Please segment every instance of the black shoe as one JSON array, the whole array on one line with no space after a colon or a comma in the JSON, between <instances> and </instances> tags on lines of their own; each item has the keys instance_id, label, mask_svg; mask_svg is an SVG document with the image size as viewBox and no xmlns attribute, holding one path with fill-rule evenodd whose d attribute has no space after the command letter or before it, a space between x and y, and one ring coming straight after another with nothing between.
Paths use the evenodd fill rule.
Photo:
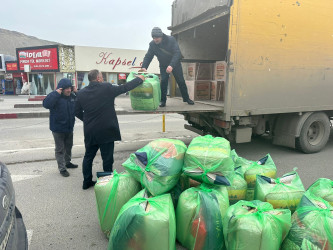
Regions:
<instances>
[{"instance_id":1,"label":"black shoe","mask_svg":"<svg viewBox=\"0 0 333 250\"><path fill-rule=\"evenodd\" d=\"M190 99L189 99L184 102L186 102L190 105L194 105L194 101L193 101Z\"/></svg>"},{"instance_id":2,"label":"black shoe","mask_svg":"<svg viewBox=\"0 0 333 250\"><path fill-rule=\"evenodd\" d=\"M70 175L68 171L66 170L62 170L64 171L60 171L60 174L64 177L68 177Z\"/></svg>"},{"instance_id":3,"label":"black shoe","mask_svg":"<svg viewBox=\"0 0 333 250\"><path fill-rule=\"evenodd\" d=\"M79 166L76 164L74 164L70 162L71 163L66 164L66 168L76 168Z\"/></svg>"},{"instance_id":4,"label":"black shoe","mask_svg":"<svg viewBox=\"0 0 333 250\"><path fill-rule=\"evenodd\" d=\"M166 102L161 101L159 105L159 107L165 107L166 106Z\"/></svg>"},{"instance_id":5,"label":"black shoe","mask_svg":"<svg viewBox=\"0 0 333 250\"><path fill-rule=\"evenodd\" d=\"M95 185L96 183L96 181L91 181L89 182L83 182L83 187L82 185L83 190L85 190Z\"/></svg>"}]
</instances>

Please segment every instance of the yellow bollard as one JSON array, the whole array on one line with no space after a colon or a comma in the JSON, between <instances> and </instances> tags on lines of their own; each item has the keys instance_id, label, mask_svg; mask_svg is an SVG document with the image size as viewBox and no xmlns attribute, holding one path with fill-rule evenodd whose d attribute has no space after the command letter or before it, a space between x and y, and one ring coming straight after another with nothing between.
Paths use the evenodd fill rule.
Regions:
<instances>
[{"instance_id":1,"label":"yellow bollard","mask_svg":"<svg viewBox=\"0 0 333 250\"><path fill-rule=\"evenodd\" d=\"M162 127L163 132L165 132L165 114L163 114L162 122L163 120L162 125L163 129Z\"/></svg>"}]
</instances>

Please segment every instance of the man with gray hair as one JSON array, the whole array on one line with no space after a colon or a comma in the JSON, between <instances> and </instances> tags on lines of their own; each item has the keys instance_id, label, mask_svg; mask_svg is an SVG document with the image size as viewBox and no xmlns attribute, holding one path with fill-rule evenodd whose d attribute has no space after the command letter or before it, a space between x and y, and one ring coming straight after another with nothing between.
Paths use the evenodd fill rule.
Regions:
<instances>
[{"instance_id":1,"label":"man with gray hair","mask_svg":"<svg viewBox=\"0 0 333 250\"><path fill-rule=\"evenodd\" d=\"M115 109L115 98L119 95L131 90L143 83L145 79L141 74L131 81L119 86L114 86L107 82L103 82L103 77L102 73L95 69L90 71L88 75L89 85L78 92L75 107L75 113L76 117L83 121L84 129L85 154L84 156L82 168L84 180L83 181L83 189L87 189L96 183L92 179L92 164L98 149L100 150L103 162L103 170L106 172L111 172L113 168L114 141L119 141L121 138L119 126Z\"/></svg>"},{"instance_id":2,"label":"man with gray hair","mask_svg":"<svg viewBox=\"0 0 333 250\"><path fill-rule=\"evenodd\" d=\"M151 33L153 40L149 43L149 48L144 58L140 71L146 71L154 56L156 56L159 62L161 78L161 98L160 107L166 107L166 100L169 74L172 73L179 87L183 100L183 102L187 102L188 104L193 105L194 103L189 97L188 92L183 74L182 67L180 61L182 56L177 42L174 37L165 35L159 27L154 27Z\"/></svg>"}]
</instances>

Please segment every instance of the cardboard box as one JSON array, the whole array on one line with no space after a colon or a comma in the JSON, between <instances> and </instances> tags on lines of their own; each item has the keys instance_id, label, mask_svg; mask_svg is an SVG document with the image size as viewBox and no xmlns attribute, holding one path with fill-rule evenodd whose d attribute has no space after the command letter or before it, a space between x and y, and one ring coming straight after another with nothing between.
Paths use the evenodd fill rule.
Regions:
<instances>
[{"instance_id":1,"label":"cardboard box","mask_svg":"<svg viewBox=\"0 0 333 250\"><path fill-rule=\"evenodd\" d=\"M187 77L184 79L189 80L211 80L213 79L214 63L188 63L187 65L187 69L186 74L183 74Z\"/></svg>"},{"instance_id":2,"label":"cardboard box","mask_svg":"<svg viewBox=\"0 0 333 250\"><path fill-rule=\"evenodd\" d=\"M225 83L224 81L211 81L211 90L210 94L211 96L211 100L218 101L224 101Z\"/></svg>"},{"instance_id":3,"label":"cardboard box","mask_svg":"<svg viewBox=\"0 0 333 250\"><path fill-rule=\"evenodd\" d=\"M186 81L186 85L188 90L189 98L195 101L200 100L210 100L210 93L211 81L207 81L201 80L203 81Z\"/></svg>"},{"instance_id":4,"label":"cardboard box","mask_svg":"<svg viewBox=\"0 0 333 250\"><path fill-rule=\"evenodd\" d=\"M224 61L218 61L215 63L214 70L214 78L212 79L216 80L225 81L226 77L226 73L227 63Z\"/></svg>"}]
</instances>

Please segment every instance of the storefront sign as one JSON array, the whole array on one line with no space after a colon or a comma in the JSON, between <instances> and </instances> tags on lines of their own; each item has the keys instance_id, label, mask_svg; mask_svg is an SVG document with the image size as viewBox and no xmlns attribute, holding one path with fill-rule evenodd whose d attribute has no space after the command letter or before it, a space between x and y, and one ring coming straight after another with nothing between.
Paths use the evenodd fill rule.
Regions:
<instances>
[{"instance_id":1,"label":"storefront sign","mask_svg":"<svg viewBox=\"0 0 333 250\"><path fill-rule=\"evenodd\" d=\"M18 68L17 61L7 61L6 63L5 61L6 68L6 72L17 72L18 70Z\"/></svg>"},{"instance_id":2,"label":"storefront sign","mask_svg":"<svg viewBox=\"0 0 333 250\"><path fill-rule=\"evenodd\" d=\"M44 46L42 47L19 48L16 49L19 67L19 70L24 70L24 65L30 65L31 67L31 72L37 72L44 71L55 72L59 71L58 56L58 47L56 46Z\"/></svg>"},{"instance_id":3,"label":"storefront sign","mask_svg":"<svg viewBox=\"0 0 333 250\"><path fill-rule=\"evenodd\" d=\"M58 48L59 54L59 64L60 72L67 72L65 73L75 72L75 60L74 47L72 46L59 46L59 50Z\"/></svg>"},{"instance_id":4,"label":"storefront sign","mask_svg":"<svg viewBox=\"0 0 333 250\"><path fill-rule=\"evenodd\" d=\"M137 72L141 67L144 57L147 51L143 50L116 49L101 48L97 47L93 47L75 46L76 71L83 71L87 72L93 69L97 69L102 72L114 72L129 73L135 71ZM159 66L158 62L156 58L154 58L151 63L148 69L149 73L159 74Z\"/></svg>"},{"instance_id":5,"label":"storefront sign","mask_svg":"<svg viewBox=\"0 0 333 250\"><path fill-rule=\"evenodd\" d=\"M120 73L119 76L119 80L126 80L126 74Z\"/></svg>"},{"instance_id":6,"label":"storefront sign","mask_svg":"<svg viewBox=\"0 0 333 250\"><path fill-rule=\"evenodd\" d=\"M9 73L5 74L5 80L13 80L13 74Z\"/></svg>"}]
</instances>

